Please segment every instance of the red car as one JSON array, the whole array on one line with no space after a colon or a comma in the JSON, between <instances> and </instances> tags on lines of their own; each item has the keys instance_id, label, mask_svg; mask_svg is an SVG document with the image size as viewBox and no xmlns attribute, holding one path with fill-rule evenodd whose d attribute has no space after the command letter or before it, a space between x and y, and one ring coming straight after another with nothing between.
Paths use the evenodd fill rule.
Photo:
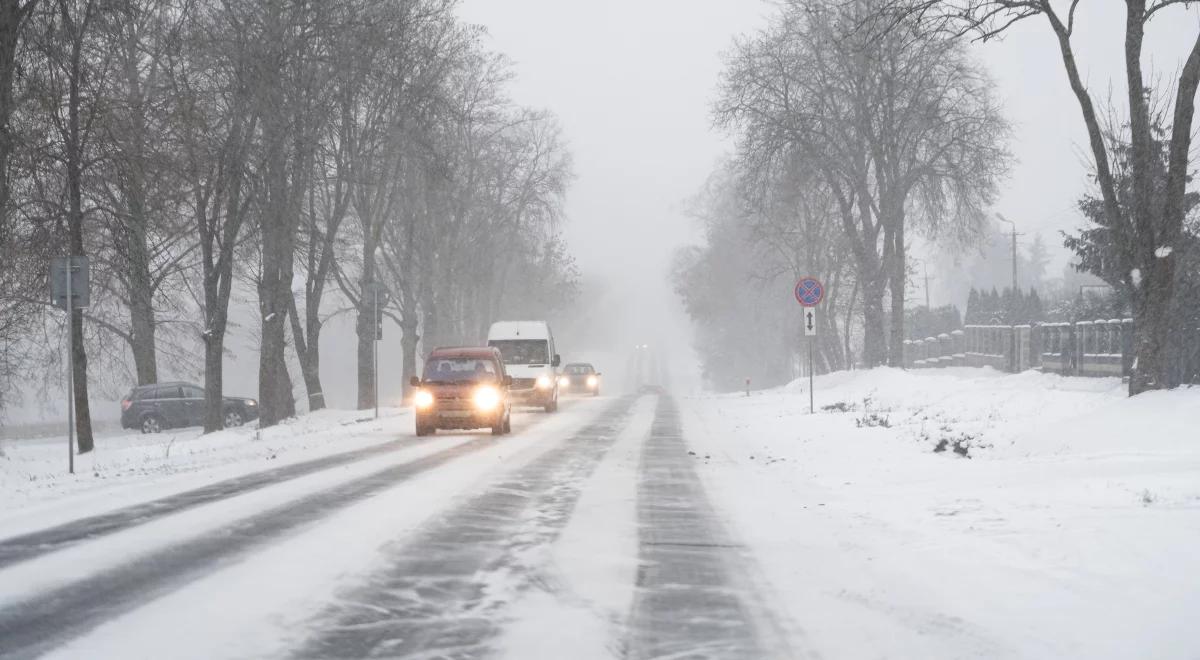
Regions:
<instances>
[{"instance_id":1,"label":"red car","mask_svg":"<svg viewBox=\"0 0 1200 660\"><path fill-rule=\"evenodd\" d=\"M421 436L429 435L439 429L466 429L489 428L495 436L511 432L511 406L509 394L512 378L506 373L500 351L490 347L460 347L456 348L437 348L427 357L423 379L413 376L412 383L417 389L414 395L416 435Z\"/></svg>"}]
</instances>

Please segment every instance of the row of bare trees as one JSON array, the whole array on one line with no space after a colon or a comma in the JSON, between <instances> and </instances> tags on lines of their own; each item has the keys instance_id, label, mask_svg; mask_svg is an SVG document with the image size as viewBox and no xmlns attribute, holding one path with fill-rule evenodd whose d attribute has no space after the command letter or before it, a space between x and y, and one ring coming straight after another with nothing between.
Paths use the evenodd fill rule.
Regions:
<instances>
[{"instance_id":1,"label":"row of bare trees","mask_svg":"<svg viewBox=\"0 0 1200 660\"><path fill-rule=\"evenodd\" d=\"M709 225L742 225L749 244L768 256L743 265L740 276L744 282L805 274L821 277L828 285L830 298L822 314L821 368L836 369L849 363L861 341L861 364L901 364L906 283L909 275L907 250L913 231L947 244L968 241L979 231L1010 159L1005 147L1009 130L994 97L993 83L960 41L947 34L922 28L921 18L881 0L786 2L762 31L737 41L729 54L714 110L715 122L738 138L738 154L728 166L727 191L738 203L718 208ZM701 276L692 268L679 273L680 289L694 291L690 279ZM850 320L861 319L861 331L851 343ZM708 320L699 309L692 313L702 324ZM788 305L787 298L776 298L771 305ZM721 249L709 238L709 252Z\"/></svg>"},{"instance_id":2,"label":"row of bare trees","mask_svg":"<svg viewBox=\"0 0 1200 660\"><path fill-rule=\"evenodd\" d=\"M1124 0L1124 30L1111 46L1123 53L1125 99L1104 113L1076 58L1076 40L1089 4L1076 0L787 0L762 32L737 42L728 60L715 112L717 124L736 134L740 146L734 168L742 203L738 215L724 220L746 224L762 208L764 175L793 170L797 158L817 177L794 184L820 187L833 199L834 217L855 267L851 280L861 300L863 365L900 364L908 237L914 229L938 245L971 243L1009 161L1004 147L1008 133L986 72L965 52L971 42L990 41L1020 23L1038 23L1057 47L1067 85L1076 99L1086 132L1095 189L1080 208L1091 226L1079 236L1066 236L1066 246L1081 256L1080 267L1101 277L1132 300L1136 339L1130 394L1180 384L1178 361L1194 341L1196 272L1195 192L1188 192L1196 94L1200 86L1200 32L1168 76L1154 76L1146 50L1148 25L1181 15L1198 0ZM754 239L763 245L780 245L806 221L806 211L797 208L785 229ZM770 273L769 265L743 270L743 281ZM822 275L820 264L809 261L804 270Z\"/></svg>"},{"instance_id":3,"label":"row of bare trees","mask_svg":"<svg viewBox=\"0 0 1200 660\"><path fill-rule=\"evenodd\" d=\"M353 313L358 321L358 402L363 408L375 401L372 346L382 319L393 319L403 331L405 381L415 368L418 346L474 339L501 307L535 313L565 302L573 294L575 270L556 233L572 166L554 117L516 105L505 93L513 71L504 57L486 50L479 29L457 21L453 0L0 0L0 342L0 392L25 368L46 358L37 351L59 321L45 305L46 261L61 254L89 255L93 265L93 303L75 318L76 397L81 451L89 448L88 384L102 379L86 360L101 360L101 372L147 385L165 373L205 375L207 432L221 428L224 361L233 300L241 293L258 300L259 394L263 426L297 412L292 373L299 372L309 410L325 406L319 357L321 330L334 314Z\"/></svg>"}]
</instances>

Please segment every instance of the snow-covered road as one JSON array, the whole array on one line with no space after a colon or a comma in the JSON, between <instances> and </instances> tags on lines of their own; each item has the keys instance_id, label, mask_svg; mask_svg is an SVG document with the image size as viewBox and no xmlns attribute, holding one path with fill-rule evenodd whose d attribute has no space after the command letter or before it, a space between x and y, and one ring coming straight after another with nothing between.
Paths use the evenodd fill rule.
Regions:
<instances>
[{"instance_id":1,"label":"snow-covered road","mask_svg":"<svg viewBox=\"0 0 1200 660\"><path fill-rule=\"evenodd\" d=\"M1200 576L1200 390L1181 390L1125 399L1119 382L973 370L908 373L880 370L819 378L816 415L808 414L803 384L747 396L653 396L571 400L556 414L522 412L507 438L474 432L415 439L410 417L396 410L378 421L330 411L255 435L248 429L184 438L188 452L163 452L170 438L113 438L112 458L91 457L93 472L29 489L20 474L41 474L38 444L9 450L0 471L0 658L559 658L1196 657Z\"/></svg>"},{"instance_id":2,"label":"snow-covered road","mask_svg":"<svg viewBox=\"0 0 1200 660\"><path fill-rule=\"evenodd\" d=\"M444 434L430 440L402 437L223 479L144 502L126 493L120 507L37 526L24 519L19 533L0 536L0 656L77 658L442 657L554 657L555 634L531 634L552 613L575 607L570 647L576 657L657 657L668 649L737 658L758 646L752 586L736 579L729 541L712 515L683 446L674 402L648 396L570 401L557 416L527 412L515 420L515 434L498 440L487 434ZM584 492L624 492L618 500L595 499L574 516ZM599 595L591 579L622 576ZM589 550L606 546L620 548L604 561ZM192 484L197 475L185 472L178 477ZM559 569L572 564L586 575Z\"/></svg>"}]
</instances>

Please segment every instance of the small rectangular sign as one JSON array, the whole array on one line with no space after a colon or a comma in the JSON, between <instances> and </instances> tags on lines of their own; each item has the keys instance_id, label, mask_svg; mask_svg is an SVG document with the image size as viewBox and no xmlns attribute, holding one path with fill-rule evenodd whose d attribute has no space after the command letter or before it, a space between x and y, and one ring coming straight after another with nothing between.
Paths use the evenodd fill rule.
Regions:
<instances>
[{"instance_id":1,"label":"small rectangular sign","mask_svg":"<svg viewBox=\"0 0 1200 660\"><path fill-rule=\"evenodd\" d=\"M52 303L65 311L67 307L68 273L70 273L69 287L71 292L72 308L86 308L90 306L89 275L89 260L87 256L55 257L52 262L50 276Z\"/></svg>"},{"instance_id":2,"label":"small rectangular sign","mask_svg":"<svg viewBox=\"0 0 1200 660\"><path fill-rule=\"evenodd\" d=\"M803 310L803 318L804 332L805 336L817 336L817 312L815 307L805 307Z\"/></svg>"}]
</instances>

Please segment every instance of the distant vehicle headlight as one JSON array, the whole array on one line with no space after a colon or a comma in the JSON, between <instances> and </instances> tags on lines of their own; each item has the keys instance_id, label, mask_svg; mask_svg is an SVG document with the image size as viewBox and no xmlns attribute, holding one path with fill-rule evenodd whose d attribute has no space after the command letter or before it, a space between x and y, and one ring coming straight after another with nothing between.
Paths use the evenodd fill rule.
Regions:
<instances>
[{"instance_id":1,"label":"distant vehicle headlight","mask_svg":"<svg viewBox=\"0 0 1200 660\"><path fill-rule=\"evenodd\" d=\"M568 387L570 384L570 380L567 376L563 376L559 378L558 383L560 387Z\"/></svg>"},{"instance_id":2,"label":"distant vehicle headlight","mask_svg":"<svg viewBox=\"0 0 1200 660\"><path fill-rule=\"evenodd\" d=\"M489 411L495 409L500 403L500 393L496 388L489 386L477 388L474 395L474 403L477 409L483 411Z\"/></svg>"},{"instance_id":3,"label":"distant vehicle headlight","mask_svg":"<svg viewBox=\"0 0 1200 660\"><path fill-rule=\"evenodd\" d=\"M539 375L535 382L535 386L540 389L549 389L553 386L553 382L548 376L544 375Z\"/></svg>"},{"instance_id":4,"label":"distant vehicle headlight","mask_svg":"<svg viewBox=\"0 0 1200 660\"><path fill-rule=\"evenodd\" d=\"M598 378L594 375L588 375L586 382L588 388L594 388L598 386Z\"/></svg>"},{"instance_id":5,"label":"distant vehicle headlight","mask_svg":"<svg viewBox=\"0 0 1200 660\"><path fill-rule=\"evenodd\" d=\"M414 403L417 408L422 409L431 407L435 401L432 393L426 390L418 390L414 396Z\"/></svg>"},{"instance_id":6,"label":"distant vehicle headlight","mask_svg":"<svg viewBox=\"0 0 1200 660\"><path fill-rule=\"evenodd\" d=\"M246 405L250 407L254 407L258 405L258 402L255 400L247 400Z\"/></svg>"}]
</instances>

